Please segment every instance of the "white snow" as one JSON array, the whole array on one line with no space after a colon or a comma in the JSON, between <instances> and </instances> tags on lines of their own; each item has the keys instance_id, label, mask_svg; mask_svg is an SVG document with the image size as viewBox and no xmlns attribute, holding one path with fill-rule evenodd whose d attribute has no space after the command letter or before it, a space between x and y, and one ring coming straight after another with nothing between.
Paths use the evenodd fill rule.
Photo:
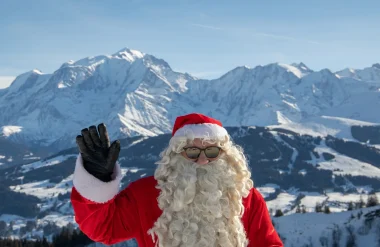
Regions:
<instances>
[{"instance_id":1,"label":"white snow","mask_svg":"<svg viewBox=\"0 0 380 247\"><path fill-rule=\"evenodd\" d=\"M130 61L134 61L135 59L139 59L143 58L145 54L137 50L129 49L128 48L124 48L116 53L115 55L118 54L122 55Z\"/></svg>"},{"instance_id":2,"label":"white snow","mask_svg":"<svg viewBox=\"0 0 380 247\"><path fill-rule=\"evenodd\" d=\"M306 73L305 73L299 69L291 65L280 63L279 62L279 66L280 66L286 69L294 74L299 78L300 78L306 75ZM305 67L302 69L306 69Z\"/></svg>"},{"instance_id":3,"label":"white snow","mask_svg":"<svg viewBox=\"0 0 380 247\"><path fill-rule=\"evenodd\" d=\"M361 200L365 203L367 202L369 190L363 190L363 194L353 193L327 192L323 194L316 192L312 192L293 190L291 189L287 191L282 190L275 198L270 200L266 200L268 209L274 214L277 209L281 209L286 215L290 215L296 212L297 205L305 207L306 212L315 212L315 207L317 203L324 205L328 205L331 212L339 212L346 211L350 202L355 204ZM268 187L265 186L256 188L265 199L270 195L275 192L274 188ZM376 196L380 199L380 192L376 192ZM302 196L302 197L298 203L296 198Z\"/></svg>"},{"instance_id":4,"label":"white snow","mask_svg":"<svg viewBox=\"0 0 380 247\"><path fill-rule=\"evenodd\" d=\"M255 188L261 193L261 195L265 198L274 193L275 193L276 189L279 189L279 186L271 184L266 184L266 185Z\"/></svg>"},{"instance_id":5,"label":"white snow","mask_svg":"<svg viewBox=\"0 0 380 247\"><path fill-rule=\"evenodd\" d=\"M300 213L282 217L274 218L275 225L277 230L280 235L286 237L285 244L286 247L299 246L321 246L321 237L327 237L329 244L328 246L332 246L332 230L339 225L341 232L341 236L338 243L338 246L346 246L345 244L347 240L347 233L346 226L353 226L357 246L375 246L376 240L379 236L377 231L380 222L378 218L375 220L372 228L366 227L363 216L359 219L357 215L361 210L363 215L370 211L374 211L380 207L365 208L364 209L337 213L326 214L322 213L308 213L302 214Z\"/></svg>"},{"instance_id":6,"label":"white snow","mask_svg":"<svg viewBox=\"0 0 380 247\"><path fill-rule=\"evenodd\" d=\"M25 165L21 166L21 169L23 173L28 172L28 171L44 167L49 166L55 165L60 163L70 158L77 157L77 155L60 155L48 160L43 161L39 161Z\"/></svg>"},{"instance_id":7,"label":"white snow","mask_svg":"<svg viewBox=\"0 0 380 247\"><path fill-rule=\"evenodd\" d=\"M317 203L321 203L325 201L327 198L327 196L314 192L303 192L304 195L305 193L305 197L301 199L300 204L301 205L305 206L306 212L313 212L315 211L315 207Z\"/></svg>"},{"instance_id":8,"label":"white snow","mask_svg":"<svg viewBox=\"0 0 380 247\"><path fill-rule=\"evenodd\" d=\"M58 227L62 227L66 226L70 223L76 225L76 223L73 215L64 215L57 213L54 213L50 214L41 219L40 221L44 222L48 222L55 223Z\"/></svg>"},{"instance_id":9,"label":"white snow","mask_svg":"<svg viewBox=\"0 0 380 247\"><path fill-rule=\"evenodd\" d=\"M2 126L2 135L6 137L8 137L16 133L18 133L22 131L23 127L21 126Z\"/></svg>"},{"instance_id":10,"label":"white snow","mask_svg":"<svg viewBox=\"0 0 380 247\"><path fill-rule=\"evenodd\" d=\"M14 190L14 191L32 195L45 200L58 196L59 194L63 194L67 193L71 191L73 185L72 182L72 176L74 175L70 175L59 183L55 184L56 183L50 183L49 180L43 180L43 181L27 183L13 186L10 186L10 189Z\"/></svg>"},{"instance_id":11,"label":"white snow","mask_svg":"<svg viewBox=\"0 0 380 247\"><path fill-rule=\"evenodd\" d=\"M282 102L294 109L298 111L300 111L299 106L298 108L297 104L291 103L285 100L282 100Z\"/></svg>"},{"instance_id":12,"label":"white snow","mask_svg":"<svg viewBox=\"0 0 380 247\"><path fill-rule=\"evenodd\" d=\"M307 171L305 169L301 169L298 173L302 175L306 175L307 173Z\"/></svg>"},{"instance_id":13,"label":"white snow","mask_svg":"<svg viewBox=\"0 0 380 247\"><path fill-rule=\"evenodd\" d=\"M132 142L126 146L125 147L121 147L121 149L126 149L130 148L130 147L135 145L143 141L149 137L142 137Z\"/></svg>"},{"instance_id":14,"label":"white snow","mask_svg":"<svg viewBox=\"0 0 380 247\"><path fill-rule=\"evenodd\" d=\"M379 124L375 123L362 121L351 119L337 117L327 116L320 116L307 119L305 119L301 122L281 121L282 125L272 125L267 127L272 128L280 128L287 129L302 135L308 135L316 137L319 136L324 137L328 135L334 136L345 140L356 141L352 136L351 131L351 126L374 126Z\"/></svg>"},{"instance_id":15,"label":"white snow","mask_svg":"<svg viewBox=\"0 0 380 247\"><path fill-rule=\"evenodd\" d=\"M136 173L140 170L142 169L136 168L131 168L130 167L129 172L134 173Z\"/></svg>"},{"instance_id":16,"label":"white snow","mask_svg":"<svg viewBox=\"0 0 380 247\"><path fill-rule=\"evenodd\" d=\"M291 193L283 192L279 194L276 199L268 201L267 202L267 207L273 210L274 211L278 209L280 209L283 211L289 211L294 203L297 197L297 195L293 193Z\"/></svg>"},{"instance_id":17,"label":"white snow","mask_svg":"<svg viewBox=\"0 0 380 247\"><path fill-rule=\"evenodd\" d=\"M327 161L322 160L322 158L318 161L319 166L318 169L331 170L334 174L341 175L346 175L346 174L354 176L364 176L371 177L380 178L380 169L376 167L371 164L357 160L341 154L330 148L322 144L322 145L316 147L315 150L317 152L322 156L322 153L329 153L335 156L335 158L331 160Z\"/></svg>"},{"instance_id":18,"label":"white snow","mask_svg":"<svg viewBox=\"0 0 380 247\"><path fill-rule=\"evenodd\" d=\"M283 112L277 111L276 113L277 115L278 123L282 125L283 124L289 124L293 122L282 113Z\"/></svg>"}]
</instances>

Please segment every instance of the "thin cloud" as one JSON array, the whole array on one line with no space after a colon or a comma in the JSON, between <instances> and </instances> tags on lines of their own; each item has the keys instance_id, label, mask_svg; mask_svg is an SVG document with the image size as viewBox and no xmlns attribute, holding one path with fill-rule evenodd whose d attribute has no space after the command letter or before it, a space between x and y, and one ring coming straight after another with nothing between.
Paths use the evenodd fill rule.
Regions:
<instances>
[{"instance_id":1,"label":"thin cloud","mask_svg":"<svg viewBox=\"0 0 380 247\"><path fill-rule=\"evenodd\" d=\"M14 76L0 76L0 89L6 88L7 87L12 83L15 78Z\"/></svg>"},{"instance_id":2,"label":"thin cloud","mask_svg":"<svg viewBox=\"0 0 380 247\"><path fill-rule=\"evenodd\" d=\"M273 39L289 41L295 41L304 42L317 45L321 45L322 44L318 41L301 39L292 37L290 36L286 36L269 33L259 32L255 32L251 35L256 36L258 36L265 37ZM233 31L234 30L230 30L216 26L207 25L194 23L191 23L190 25L206 29L217 30Z\"/></svg>"},{"instance_id":3,"label":"thin cloud","mask_svg":"<svg viewBox=\"0 0 380 247\"><path fill-rule=\"evenodd\" d=\"M194 26L203 28L207 29L218 30L222 30L222 28L214 26L199 24L192 23L191 25Z\"/></svg>"},{"instance_id":4,"label":"thin cloud","mask_svg":"<svg viewBox=\"0 0 380 247\"><path fill-rule=\"evenodd\" d=\"M313 44L317 44L317 45L321 44L321 43L317 41L309 40L298 39L293 37L287 36L278 35L269 33L256 32L252 34L254 35L252 36L261 36L270 38L279 40L294 41L298 41L305 42Z\"/></svg>"}]
</instances>

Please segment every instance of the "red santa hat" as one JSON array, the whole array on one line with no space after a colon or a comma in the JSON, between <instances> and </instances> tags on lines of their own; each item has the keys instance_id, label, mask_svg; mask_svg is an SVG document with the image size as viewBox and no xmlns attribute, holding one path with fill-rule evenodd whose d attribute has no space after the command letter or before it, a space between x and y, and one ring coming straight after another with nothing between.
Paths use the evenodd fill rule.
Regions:
<instances>
[{"instance_id":1,"label":"red santa hat","mask_svg":"<svg viewBox=\"0 0 380 247\"><path fill-rule=\"evenodd\" d=\"M194 138L206 138L204 137L210 138L223 137L229 134L223 126L221 122L217 120L207 116L197 113L193 113L177 117L173 128L172 135L174 137L185 136L189 135Z\"/></svg>"}]
</instances>

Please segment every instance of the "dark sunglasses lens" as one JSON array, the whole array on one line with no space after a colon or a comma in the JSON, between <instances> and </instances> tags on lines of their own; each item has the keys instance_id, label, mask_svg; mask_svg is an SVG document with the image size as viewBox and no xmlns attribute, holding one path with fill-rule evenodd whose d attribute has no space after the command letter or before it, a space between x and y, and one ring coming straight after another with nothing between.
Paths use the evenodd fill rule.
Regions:
<instances>
[{"instance_id":1,"label":"dark sunglasses lens","mask_svg":"<svg viewBox=\"0 0 380 247\"><path fill-rule=\"evenodd\" d=\"M208 158L214 158L218 157L220 150L218 147L208 147L207 149L206 147L205 154Z\"/></svg>"},{"instance_id":2,"label":"dark sunglasses lens","mask_svg":"<svg viewBox=\"0 0 380 247\"><path fill-rule=\"evenodd\" d=\"M186 154L188 158L193 159L199 158L198 157L200 153L200 150L196 148L187 148L186 150Z\"/></svg>"}]
</instances>

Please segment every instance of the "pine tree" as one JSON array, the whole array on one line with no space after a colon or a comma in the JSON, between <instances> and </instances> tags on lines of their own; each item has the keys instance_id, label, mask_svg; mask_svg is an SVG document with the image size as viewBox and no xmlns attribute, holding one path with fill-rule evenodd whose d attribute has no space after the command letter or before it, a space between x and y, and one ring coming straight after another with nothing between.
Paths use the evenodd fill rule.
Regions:
<instances>
[{"instance_id":1,"label":"pine tree","mask_svg":"<svg viewBox=\"0 0 380 247\"><path fill-rule=\"evenodd\" d=\"M363 199L362 196L363 195L360 195L360 199L359 200L356 204L356 209L358 209L363 208L365 204Z\"/></svg>"},{"instance_id":2,"label":"pine tree","mask_svg":"<svg viewBox=\"0 0 380 247\"><path fill-rule=\"evenodd\" d=\"M367 199L366 207L371 207L375 206L379 204L378 198L377 198L376 194L372 193L374 194L369 195Z\"/></svg>"},{"instance_id":3,"label":"pine tree","mask_svg":"<svg viewBox=\"0 0 380 247\"><path fill-rule=\"evenodd\" d=\"M354 203L353 202L349 202L348 206L347 211L352 211L354 208Z\"/></svg>"},{"instance_id":4,"label":"pine tree","mask_svg":"<svg viewBox=\"0 0 380 247\"><path fill-rule=\"evenodd\" d=\"M323 208L321 204L319 203L317 203L315 207L315 212L319 212L317 213L322 212L322 208Z\"/></svg>"},{"instance_id":5,"label":"pine tree","mask_svg":"<svg viewBox=\"0 0 380 247\"><path fill-rule=\"evenodd\" d=\"M41 241L37 239L34 243L33 247L41 247L42 242Z\"/></svg>"},{"instance_id":6,"label":"pine tree","mask_svg":"<svg viewBox=\"0 0 380 247\"><path fill-rule=\"evenodd\" d=\"M275 213L274 217L280 217L284 215L281 209L277 209Z\"/></svg>"},{"instance_id":7,"label":"pine tree","mask_svg":"<svg viewBox=\"0 0 380 247\"><path fill-rule=\"evenodd\" d=\"M41 244L42 247L47 247L51 246L48 242L46 238L44 236Z\"/></svg>"},{"instance_id":8,"label":"pine tree","mask_svg":"<svg viewBox=\"0 0 380 247\"><path fill-rule=\"evenodd\" d=\"M7 225L5 221L0 221L0 237L6 237L6 234L8 229Z\"/></svg>"}]
</instances>

